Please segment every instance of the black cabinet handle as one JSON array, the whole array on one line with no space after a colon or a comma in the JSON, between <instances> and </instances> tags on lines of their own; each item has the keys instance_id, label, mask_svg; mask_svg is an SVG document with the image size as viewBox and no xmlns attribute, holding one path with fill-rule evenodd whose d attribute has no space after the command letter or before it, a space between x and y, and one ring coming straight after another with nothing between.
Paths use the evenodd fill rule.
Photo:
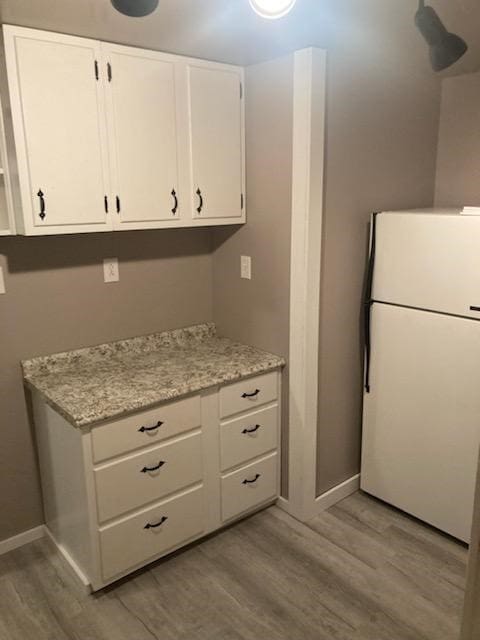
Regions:
<instances>
[{"instance_id":1,"label":"black cabinet handle","mask_svg":"<svg viewBox=\"0 0 480 640\"><path fill-rule=\"evenodd\" d=\"M255 432L259 429L261 425L258 425L258 424L251 428L250 429L246 428L242 431L242 434L250 434Z\"/></svg>"},{"instance_id":2,"label":"black cabinet handle","mask_svg":"<svg viewBox=\"0 0 480 640\"><path fill-rule=\"evenodd\" d=\"M42 190L40 189L37 194L39 198L40 202L40 208L39 217L43 220L46 216L45 209L45 203L44 194Z\"/></svg>"},{"instance_id":3,"label":"black cabinet handle","mask_svg":"<svg viewBox=\"0 0 480 640\"><path fill-rule=\"evenodd\" d=\"M164 423L162 421L158 421L156 425L149 427L143 426L138 429L139 432L148 432L156 430L161 427Z\"/></svg>"},{"instance_id":4,"label":"black cabinet handle","mask_svg":"<svg viewBox=\"0 0 480 640\"><path fill-rule=\"evenodd\" d=\"M252 398L257 396L260 392L259 388L258 390L257 388L254 392L250 393L243 393L241 397L244 398Z\"/></svg>"},{"instance_id":5,"label":"black cabinet handle","mask_svg":"<svg viewBox=\"0 0 480 640\"><path fill-rule=\"evenodd\" d=\"M260 474L257 473L255 476L256 477L252 480L248 480L248 479L243 480L242 484L246 485L255 483L260 478Z\"/></svg>"},{"instance_id":6,"label":"black cabinet handle","mask_svg":"<svg viewBox=\"0 0 480 640\"><path fill-rule=\"evenodd\" d=\"M470 309L471 311L480 312L480 306L470 306Z\"/></svg>"},{"instance_id":7,"label":"black cabinet handle","mask_svg":"<svg viewBox=\"0 0 480 640\"><path fill-rule=\"evenodd\" d=\"M178 200L175 189L172 189L172 190L171 194L174 200L174 205L172 209L171 210L174 215L176 214L178 207Z\"/></svg>"},{"instance_id":8,"label":"black cabinet handle","mask_svg":"<svg viewBox=\"0 0 480 640\"><path fill-rule=\"evenodd\" d=\"M196 192L199 198L199 205L196 210L197 210L198 213L202 213L201 212L203 208L203 199L202 194L200 188L198 188Z\"/></svg>"},{"instance_id":9,"label":"black cabinet handle","mask_svg":"<svg viewBox=\"0 0 480 640\"><path fill-rule=\"evenodd\" d=\"M165 461L160 461L156 466L152 467L149 467L145 466L142 470L141 468L141 473L146 473L155 471L161 468L165 463Z\"/></svg>"},{"instance_id":10,"label":"black cabinet handle","mask_svg":"<svg viewBox=\"0 0 480 640\"><path fill-rule=\"evenodd\" d=\"M144 526L144 529L151 529L160 527L165 522L169 519L167 518L169 517L163 516L158 523L154 524L148 523Z\"/></svg>"}]
</instances>

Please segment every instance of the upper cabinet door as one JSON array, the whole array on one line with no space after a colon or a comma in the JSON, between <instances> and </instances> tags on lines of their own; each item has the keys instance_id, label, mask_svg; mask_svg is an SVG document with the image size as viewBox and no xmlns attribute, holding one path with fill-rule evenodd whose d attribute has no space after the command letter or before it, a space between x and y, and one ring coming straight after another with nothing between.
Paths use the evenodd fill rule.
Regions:
<instances>
[{"instance_id":1,"label":"upper cabinet door","mask_svg":"<svg viewBox=\"0 0 480 640\"><path fill-rule=\"evenodd\" d=\"M100 43L86 39L15 27L5 26L4 31L7 67L23 209L19 231L28 234L72 233L107 230L112 226L106 211L107 177L106 134L102 80L99 74Z\"/></svg>"},{"instance_id":2,"label":"upper cabinet door","mask_svg":"<svg viewBox=\"0 0 480 640\"><path fill-rule=\"evenodd\" d=\"M192 61L188 63L189 116L191 153L192 205L193 217L202 220L215 219L214 224L218 224L222 218L227 223L244 222L244 128L242 86L242 71L237 68L221 65L197 63Z\"/></svg>"},{"instance_id":3,"label":"upper cabinet door","mask_svg":"<svg viewBox=\"0 0 480 640\"><path fill-rule=\"evenodd\" d=\"M177 92L178 58L161 53L104 43L102 47L104 68L107 75L107 117L109 137L110 165L112 173L112 193L116 208L114 223L115 228L152 228L166 225L165 221L170 221L172 226L181 218L185 199L179 179L177 144Z\"/></svg>"}]
</instances>

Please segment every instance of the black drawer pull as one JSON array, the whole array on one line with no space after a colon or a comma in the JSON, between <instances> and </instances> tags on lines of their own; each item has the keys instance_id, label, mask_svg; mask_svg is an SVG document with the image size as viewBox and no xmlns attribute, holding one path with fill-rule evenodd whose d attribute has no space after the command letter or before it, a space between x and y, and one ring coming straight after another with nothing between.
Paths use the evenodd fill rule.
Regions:
<instances>
[{"instance_id":1,"label":"black drawer pull","mask_svg":"<svg viewBox=\"0 0 480 640\"><path fill-rule=\"evenodd\" d=\"M164 423L162 421L158 421L156 425L149 427L142 426L142 427L137 430L140 432L149 432L155 430L156 430L161 427Z\"/></svg>"},{"instance_id":2,"label":"black drawer pull","mask_svg":"<svg viewBox=\"0 0 480 640\"><path fill-rule=\"evenodd\" d=\"M471 311L480 312L480 306L470 306L470 309Z\"/></svg>"},{"instance_id":3,"label":"black drawer pull","mask_svg":"<svg viewBox=\"0 0 480 640\"><path fill-rule=\"evenodd\" d=\"M262 426L257 424L253 427L249 429L247 428L245 428L242 432L242 434L250 434L256 432Z\"/></svg>"},{"instance_id":4,"label":"black drawer pull","mask_svg":"<svg viewBox=\"0 0 480 640\"><path fill-rule=\"evenodd\" d=\"M141 468L141 473L146 473L156 471L162 467L165 463L165 461L160 461L157 466L151 467L147 467L145 466L142 470Z\"/></svg>"},{"instance_id":5,"label":"black drawer pull","mask_svg":"<svg viewBox=\"0 0 480 640\"><path fill-rule=\"evenodd\" d=\"M242 394L242 398L252 398L257 396L260 392L259 388L258 390L257 388L254 392L250 393L244 393Z\"/></svg>"},{"instance_id":6,"label":"black drawer pull","mask_svg":"<svg viewBox=\"0 0 480 640\"><path fill-rule=\"evenodd\" d=\"M262 475L257 473L255 476L256 477L252 480L244 479L242 483L242 484L246 485L255 483L260 477Z\"/></svg>"},{"instance_id":7,"label":"black drawer pull","mask_svg":"<svg viewBox=\"0 0 480 640\"><path fill-rule=\"evenodd\" d=\"M151 529L160 527L168 518L165 516L163 516L159 522L155 524L147 523L144 527L144 529Z\"/></svg>"}]
</instances>

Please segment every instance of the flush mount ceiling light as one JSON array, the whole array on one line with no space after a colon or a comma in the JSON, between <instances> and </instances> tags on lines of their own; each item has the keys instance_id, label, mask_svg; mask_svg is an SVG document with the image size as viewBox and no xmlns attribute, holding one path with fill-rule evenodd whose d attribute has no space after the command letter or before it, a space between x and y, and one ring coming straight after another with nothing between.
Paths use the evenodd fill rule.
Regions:
<instances>
[{"instance_id":1,"label":"flush mount ceiling light","mask_svg":"<svg viewBox=\"0 0 480 640\"><path fill-rule=\"evenodd\" d=\"M113 7L121 13L130 17L143 17L148 15L154 11L158 7L159 0L111 0Z\"/></svg>"},{"instance_id":2,"label":"flush mount ceiling light","mask_svg":"<svg viewBox=\"0 0 480 640\"><path fill-rule=\"evenodd\" d=\"M436 71L440 71L449 67L459 60L466 53L468 47L464 40L458 36L447 31L438 15L432 7L426 6L424 0L420 0L418 10L415 16L415 24L426 41L430 48L430 57L432 68Z\"/></svg>"},{"instance_id":3,"label":"flush mount ceiling light","mask_svg":"<svg viewBox=\"0 0 480 640\"><path fill-rule=\"evenodd\" d=\"M272 19L280 18L284 16L292 9L296 2L296 0L249 0L251 6L255 12L263 18Z\"/></svg>"}]
</instances>

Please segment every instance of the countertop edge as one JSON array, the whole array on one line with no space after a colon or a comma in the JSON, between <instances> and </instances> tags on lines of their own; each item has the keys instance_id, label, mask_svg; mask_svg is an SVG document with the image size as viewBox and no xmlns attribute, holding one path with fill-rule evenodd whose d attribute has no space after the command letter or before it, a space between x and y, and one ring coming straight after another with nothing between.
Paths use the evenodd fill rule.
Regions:
<instances>
[{"instance_id":1,"label":"countertop edge","mask_svg":"<svg viewBox=\"0 0 480 640\"><path fill-rule=\"evenodd\" d=\"M285 359L272 354L272 359L269 363L264 362L260 365L251 367L248 371L237 371L214 378L207 384L193 385L184 389L176 389L170 393L159 394L158 400L144 404L140 404L121 412L105 414L92 420L84 419L80 421L66 411L43 389L28 378L24 376L24 385L31 390L39 394L51 408L61 415L69 424L78 429L87 429L109 421L120 419L129 415L148 410L166 402L178 400L184 397L197 394L212 388L228 384L260 374L283 368L286 364Z\"/></svg>"}]
</instances>

